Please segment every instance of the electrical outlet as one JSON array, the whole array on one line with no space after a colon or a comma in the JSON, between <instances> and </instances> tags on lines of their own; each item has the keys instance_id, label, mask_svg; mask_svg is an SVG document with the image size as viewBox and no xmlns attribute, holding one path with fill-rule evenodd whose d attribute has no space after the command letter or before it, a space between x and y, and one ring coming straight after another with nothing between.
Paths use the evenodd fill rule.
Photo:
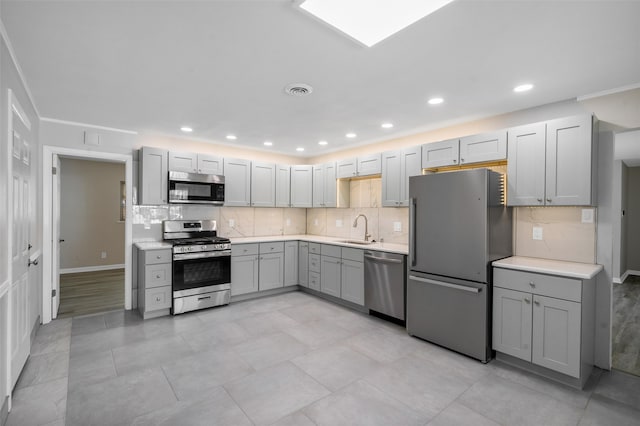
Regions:
<instances>
[{"instance_id":1,"label":"electrical outlet","mask_svg":"<svg viewBox=\"0 0 640 426\"><path fill-rule=\"evenodd\" d=\"M106 251L102 251L101 254L101 259L106 259L107 257L107 253Z\"/></svg>"},{"instance_id":2,"label":"electrical outlet","mask_svg":"<svg viewBox=\"0 0 640 426\"><path fill-rule=\"evenodd\" d=\"M232 228L235 226L235 220L233 219L229 219L229 227Z\"/></svg>"},{"instance_id":3,"label":"electrical outlet","mask_svg":"<svg viewBox=\"0 0 640 426\"><path fill-rule=\"evenodd\" d=\"M394 232L401 232L402 228L401 226L401 222L397 221L395 222L393 222L393 228Z\"/></svg>"},{"instance_id":4,"label":"electrical outlet","mask_svg":"<svg viewBox=\"0 0 640 426\"><path fill-rule=\"evenodd\" d=\"M582 223L593 223L594 221L594 210L592 209L582 209L581 219Z\"/></svg>"},{"instance_id":5,"label":"electrical outlet","mask_svg":"<svg viewBox=\"0 0 640 426\"><path fill-rule=\"evenodd\" d=\"M535 225L532 229L532 236L533 240L543 240L543 228L541 227L535 227Z\"/></svg>"},{"instance_id":6,"label":"electrical outlet","mask_svg":"<svg viewBox=\"0 0 640 426\"><path fill-rule=\"evenodd\" d=\"M288 217L286 220L286 226L291 226L291 221Z\"/></svg>"},{"instance_id":7,"label":"electrical outlet","mask_svg":"<svg viewBox=\"0 0 640 426\"><path fill-rule=\"evenodd\" d=\"M336 227L342 227L343 225L343 221L339 219L336 219Z\"/></svg>"}]
</instances>

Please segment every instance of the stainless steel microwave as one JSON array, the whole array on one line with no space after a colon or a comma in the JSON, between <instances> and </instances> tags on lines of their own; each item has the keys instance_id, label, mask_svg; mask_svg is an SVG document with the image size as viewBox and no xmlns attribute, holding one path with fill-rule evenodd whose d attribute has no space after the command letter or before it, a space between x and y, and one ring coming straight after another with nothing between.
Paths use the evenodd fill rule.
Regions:
<instances>
[{"instance_id":1,"label":"stainless steel microwave","mask_svg":"<svg viewBox=\"0 0 640 426\"><path fill-rule=\"evenodd\" d=\"M169 171L169 203L181 204L185 203L194 204L206 204L222 206L224 202L225 184L225 177L221 175L200 174L176 171Z\"/></svg>"}]
</instances>

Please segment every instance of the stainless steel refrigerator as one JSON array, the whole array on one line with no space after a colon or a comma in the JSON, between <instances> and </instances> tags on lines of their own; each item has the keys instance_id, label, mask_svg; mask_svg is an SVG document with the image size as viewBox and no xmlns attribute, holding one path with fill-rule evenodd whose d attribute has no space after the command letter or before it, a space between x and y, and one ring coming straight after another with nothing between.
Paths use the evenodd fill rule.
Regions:
<instances>
[{"instance_id":1,"label":"stainless steel refrigerator","mask_svg":"<svg viewBox=\"0 0 640 426\"><path fill-rule=\"evenodd\" d=\"M505 206L504 182L502 174L485 169L473 169L463 171L447 172L411 177L409 181L410 209L410 238L407 292L407 329L409 334L462 353L485 362L491 359L491 262L512 255L512 218L511 209Z\"/></svg>"}]
</instances>

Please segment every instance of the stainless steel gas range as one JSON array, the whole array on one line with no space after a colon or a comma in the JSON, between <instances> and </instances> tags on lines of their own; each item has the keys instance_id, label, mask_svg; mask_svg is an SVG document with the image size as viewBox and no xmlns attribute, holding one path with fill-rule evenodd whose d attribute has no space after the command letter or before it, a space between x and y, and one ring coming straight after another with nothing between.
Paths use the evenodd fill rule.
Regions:
<instances>
[{"instance_id":1,"label":"stainless steel gas range","mask_svg":"<svg viewBox=\"0 0 640 426\"><path fill-rule=\"evenodd\" d=\"M216 222L212 220L177 220L163 222L163 239L173 244L172 278L172 290L173 298L172 311L173 315L191 311L230 303L231 291L231 245L229 239L217 236Z\"/></svg>"}]
</instances>

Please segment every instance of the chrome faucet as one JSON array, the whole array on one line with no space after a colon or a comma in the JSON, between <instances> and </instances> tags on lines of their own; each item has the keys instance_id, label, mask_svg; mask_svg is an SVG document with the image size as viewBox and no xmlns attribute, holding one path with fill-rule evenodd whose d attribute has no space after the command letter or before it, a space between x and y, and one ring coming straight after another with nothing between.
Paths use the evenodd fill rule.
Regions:
<instances>
[{"instance_id":1,"label":"chrome faucet","mask_svg":"<svg viewBox=\"0 0 640 426\"><path fill-rule=\"evenodd\" d=\"M363 217L365 221L365 230L364 241L368 241L371 236L368 232L368 221L367 217L363 214L359 214L355 219L353 223L353 227L357 227L358 218Z\"/></svg>"}]
</instances>

